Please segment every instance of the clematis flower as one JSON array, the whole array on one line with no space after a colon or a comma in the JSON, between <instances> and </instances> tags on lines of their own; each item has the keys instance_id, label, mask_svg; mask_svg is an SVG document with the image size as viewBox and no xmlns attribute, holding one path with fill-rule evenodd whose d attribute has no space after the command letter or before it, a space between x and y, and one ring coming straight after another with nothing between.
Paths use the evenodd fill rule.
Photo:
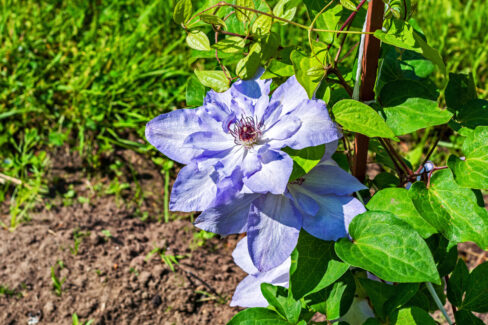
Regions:
<instances>
[{"instance_id":1,"label":"clematis flower","mask_svg":"<svg viewBox=\"0 0 488 325\"><path fill-rule=\"evenodd\" d=\"M291 264L291 258L289 257L279 266L266 272L259 272L253 264L250 257L247 247L247 236L240 240L232 254L235 263L249 275L240 282L237 286L231 301L230 306L250 307L265 307L269 304L262 294L260 287L262 283L270 283L274 285L281 286L288 288L289 284L289 271Z\"/></svg>"},{"instance_id":2,"label":"clematis flower","mask_svg":"<svg viewBox=\"0 0 488 325\"><path fill-rule=\"evenodd\" d=\"M224 235L247 232L248 249L253 263L259 271L268 271L281 264L290 255L297 243L299 232L302 227L313 236L325 240L336 240L347 235L347 226L354 216L365 211L363 204L352 196L351 193L367 188L354 177L340 168L331 157L337 146L336 142L326 147L326 152L322 161L306 175L288 184L286 192L278 195L271 193L261 194L240 192L235 199L226 204L216 206L205 210L195 221L195 225L204 230Z\"/></svg>"},{"instance_id":3,"label":"clematis flower","mask_svg":"<svg viewBox=\"0 0 488 325\"><path fill-rule=\"evenodd\" d=\"M292 77L274 91L273 96L269 97L271 80L259 80L262 70L254 79L245 81L241 80L234 83L230 89L222 93L218 93L212 90L207 93L203 106L193 109L182 109L158 116L146 125L146 139L170 159L186 165L180 172L173 187L170 202L170 209L177 211L201 211L211 206L222 204L241 191L243 187L255 193L266 193L281 194L285 192L288 179L292 171L293 161L281 148L286 147L297 149L324 144L339 139L341 135L335 124L330 118L324 102L320 100L309 100L305 89Z\"/></svg>"},{"instance_id":4,"label":"clematis flower","mask_svg":"<svg viewBox=\"0 0 488 325\"><path fill-rule=\"evenodd\" d=\"M289 288L289 272L291 264L291 258L289 257L280 265L266 272L259 272L252 263L247 247L247 237L243 237L238 243L232 254L235 263L248 274L237 286L231 301L230 306L237 306L249 308L254 307L267 307L269 304L262 294L261 287L261 283L269 283L278 286ZM352 304L346 314L339 319L339 321L345 321L351 324L362 324L368 319L374 317L374 313L368 303L367 299L355 297Z\"/></svg>"}]
</instances>

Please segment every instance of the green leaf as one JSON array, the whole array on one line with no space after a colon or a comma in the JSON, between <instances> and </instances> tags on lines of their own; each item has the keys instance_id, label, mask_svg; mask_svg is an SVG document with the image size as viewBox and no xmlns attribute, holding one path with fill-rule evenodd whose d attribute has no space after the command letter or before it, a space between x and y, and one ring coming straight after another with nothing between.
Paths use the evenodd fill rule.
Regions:
<instances>
[{"instance_id":1,"label":"green leaf","mask_svg":"<svg viewBox=\"0 0 488 325\"><path fill-rule=\"evenodd\" d=\"M433 100L436 100L438 96L438 91L434 88L432 88L430 84L415 80L403 79L399 79L387 83L381 88L380 95L380 100L381 106L385 107L389 107L398 105L405 102L408 98L416 97Z\"/></svg>"},{"instance_id":2,"label":"green leaf","mask_svg":"<svg viewBox=\"0 0 488 325\"><path fill-rule=\"evenodd\" d=\"M398 325L412 325L416 324L421 325L435 325L437 324L431 316L424 310L418 307L411 307L402 309L394 313L391 317L391 324Z\"/></svg>"},{"instance_id":3,"label":"green leaf","mask_svg":"<svg viewBox=\"0 0 488 325\"><path fill-rule=\"evenodd\" d=\"M294 75L293 65L286 64L276 59L273 59L267 68L263 75L262 74L261 79L268 79L278 77L288 77Z\"/></svg>"},{"instance_id":4,"label":"green leaf","mask_svg":"<svg viewBox=\"0 0 488 325\"><path fill-rule=\"evenodd\" d=\"M449 80L445 90L445 94L446 104L449 110L450 110L454 113L464 110L465 105L470 101L477 98L475 85L474 80L472 74L463 74L449 73Z\"/></svg>"},{"instance_id":5,"label":"green leaf","mask_svg":"<svg viewBox=\"0 0 488 325\"><path fill-rule=\"evenodd\" d=\"M186 91L186 104L189 106L199 106L203 105L203 100L206 94L205 87L199 81L195 76L191 76L188 81Z\"/></svg>"},{"instance_id":6,"label":"green leaf","mask_svg":"<svg viewBox=\"0 0 488 325\"><path fill-rule=\"evenodd\" d=\"M469 271L465 263L462 259L459 259L454 270L449 279L447 283L447 296L449 300L453 305L457 307L461 306L463 298L464 293L465 293L468 282L469 276Z\"/></svg>"},{"instance_id":7,"label":"green leaf","mask_svg":"<svg viewBox=\"0 0 488 325\"><path fill-rule=\"evenodd\" d=\"M341 5L347 9L351 10L352 11L356 11L356 5L350 0L340 0Z\"/></svg>"},{"instance_id":8,"label":"green leaf","mask_svg":"<svg viewBox=\"0 0 488 325\"><path fill-rule=\"evenodd\" d=\"M348 270L349 266L338 259L335 254L334 249L334 242L330 241L324 241L309 234L302 229L296 248L292 257L292 263L290 275L290 289L294 298L298 300L308 294L316 292L330 285L342 276Z\"/></svg>"},{"instance_id":9,"label":"green leaf","mask_svg":"<svg viewBox=\"0 0 488 325\"><path fill-rule=\"evenodd\" d=\"M194 72L199 80L204 86L209 87L213 89L218 92L223 92L229 88L229 81L226 77L223 71L215 70L195 70Z\"/></svg>"},{"instance_id":10,"label":"green leaf","mask_svg":"<svg viewBox=\"0 0 488 325\"><path fill-rule=\"evenodd\" d=\"M256 35L260 37L264 36L270 33L271 28L273 23L273 19L270 17L266 15L260 15L254 22L251 29L252 34Z\"/></svg>"},{"instance_id":11,"label":"green leaf","mask_svg":"<svg viewBox=\"0 0 488 325\"><path fill-rule=\"evenodd\" d=\"M304 88L308 94L309 98L312 98L314 93L320 82L324 74L323 71L322 76L318 77L312 77L306 73L311 69L318 68L323 68L320 60L315 57L310 57L301 52L294 50L290 56L295 72L297 80Z\"/></svg>"},{"instance_id":12,"label":"green leaf","mask_svg":"<svg viewBox=\"0 0 488 325\"><path fill-rule=\"evenodd\" d=\"M358 278L359 283L367 295L372 305L377 316L384 320L385 320L390 313L395 309L402 306L410 300L417 292L419 288L419 284L407 284L403 283L395 286L365 278Z\"/></svg>"},{"instance_id":13,"label":"green leaf","mask_svg":"<svg viewBox=\"0 0 488 325\"><path fill-rule=\"evenodd\" d=\"M373 183L381 190L387 188L394 187L398 187L400 184L400 180L394 175L390 173L386 172L382 172L376 176L373 180ZM379 210L377 209L372 209L375 210Z\"/></svg>"},{"instance_id":14,"label":"green leaf","mask_svg":"<svg viewBox=\"0 0 488 325\"><path fill-rule=\"evenodd\" d=\"M212 45L212 49L213 48L217 49L225 53L237 53L242 52L245 46L246 42L243 38L235 36L230 36Z\"/></svg>"},{"instance_id":15,"label":"green leaf","mask_svg":"<svg viewBox=\"0 0 488 325\"><path fill-rule=\"evenodd\" d=\"M280 317L277 313L269 309L260 307L254 308L249 308L242 311L235 315L226 325L289 325L289 322Z\"/></svg>"},{"instance_id":16,"label":"green leaf","mask_svg":"<svg viewBox=\"0 0 488 325\"><path fill-rule=\"evenodd\" d=\"M201 20L208 24L219 26L222 26L223 29L227 29L227 26L224 20L221 19L221 18L214 15L207 14L203 14L199 16Z\"/></svg>"},{"instance_id":17,"label":"green leaf","mask_svg":"<svg viewBox=\"0 0 488 325\"><path fill-rule=\"evenodd\" d=\"M468 282L466 288L466 293L460 309L462 309L482 313L488 312L488 262L484 262L476 267L469 275Z\"/></svg>"},{"instance_id":18,"label":"green leaf","mask_svg":"<svg viewBox=\"0 0 488 325\"><path fill-rule=\"evenodd\" d=\"M480 99L475 99L467 102L459 112L455 118L464 126L473 129L479 126L488 126L488 101Z\"/></svg>"},{"instance_id":19,"label":"green leaf","mask_svg":"<svg viewBox=\"0 0 488 325\"><path fill-rule=\"evenodd\" d=\"M392 213L398 218L406 222L420 234L423 238L427 238L438 231L424 220L417 211L411 199L409 198L407 190L402 188L387 188L375 193L375 194L369 202L366 207L370 210L383 211Z\"/></svg>"},{"instance_id":20,"label":"green leaf","mask_svg":"<svg viewBox=\"0 0 488 325\"><path fill-rule=\"evenodd\" d=\"M267 35L268 36L263 37L261 41L262 53L262 61L266 61L273 57L277 54L279 46L280 46L281 42L280 36L276 33L272 32Z\"/></svg>"},{"instance_id":21,"label":"green leaf","mask_svg":"<svg viewBox=\"0 0 488 325\"><path fill-rule=\"evenodd\" d=\"M288 289L279 286L275 286L271 284L267 283L261 283L261 290L263 295L270 305L276 308L277 311L284 317L292 323L298 322L301 310L301 302L288 297Z\"/></svg>"},{"instance_id":22,"label":"green leaf","mask_svg":"<svg viewBox=\"0 0 488 325\"><path fill-rule=\"evenodd\" d=\"M456 181L460 186L465 187L479 189L488 189L488 126L478 126L472 133L467 136L462 146L462 150L465 155L465 159L461 159L453 155L449 156L448 165L452 170Z\"/></svg>"},{"instance_id":23,"label":"green leaf","mask_svg":"<svg viewBox=\"0 0 488 325\"><path fill-rule=\"evenodd\" d=\"M456 243L470 241L477 243L480 247L485 248L488 243L488 211L478 206L475 194L469 189L460 187L454 180L452 173L448 168L434 173L431 179L429 188L426 188L425 184L421 182L414 183L410 189L409 193L417 210L423 218L443 234L447 238L451 241Z\"/></svg>"},{"instance_id":24,"label":"green leaf","mask_svg":"<svg viewBox=\"0 0 488 325\"><path fill-rule=\"evenodd\" d=\"M472 313L468 311L464 310L458 310L454 315L456 323L456 325L483 325L485 324L481 319L477 317Z\"/></svg>"},{"instance_id":25,"label":"green leaf","mask_svg":"<svg viewBox=\"0 0 488 325\"><path fill-rule=\"evenodd\" d=\"M439 67L442 73L446 74L445 65L440 54L426 43L423 39L414 29L411 25L404 21L393 19L389 32L384 32L383 30L379 29L374 32L374 36L384 42L391 45L420 53L426 58L430 60Z\"/></svg>"},{"instance_id":26,"label":"green leaf","mask_svg":"<svg viewBox=\"0 0 488 325\"><path fill-rule=\"evenodd\" d=\"M443 277L447 275L453 271L455 267L458 256L457 245L454 244L448 241L445 237L440 234L436 234L426 239L427 244L429 247L436 262L437 268L440 276Z\"/></svg>"},{"instance_id":27,"label":"green leaf","mask_svg":"<svg viewBox=\"0 0 488 325\"><path fill-rule=\"evenodd\" d=\"M275 16L289 20L293 20L294 17L296 13L298 5L301 3L301 0L279 0L276 4L273 9L273 13ZM278 23L284 25L288 24L286 22L280 21L278 19Z\"/></svg>"},{"instance_id":28,"label":"green leaf","mask_svg":"<svg viewBox=\"0 0 488 325\"><path fill-rule=\"evenodd\" d=\"M188 46L196 50L203 51L207 51L211 50L210 43L208 38L206 34L202 31L196 30L194 30L189 32L186 38L186 43L187 41Z\"/></svg>"},{"instance_id":29,"label":"green leaf","mask_svg":"<svg viewBox=\"0 0 488 325\"><path fill-rule=\"evenodd\" d=\"M260 43L254 43L251 47L249 54L238 62L236 68L236 74L242 79L249 79L253 77L256 73L258 69L260 64L261 54L261 47Z\"/></svg>"},{"instance_id":30,"label":"green leaf","mask_svg":"<svg viewBox=\"0 0 488 325\"><path fill-rule=\"evenodd\" d=\"M240 9L237 9L236 12L237 19L242 22L246 22L250 20L250 17L253 13L249 11ZM236 0L236 5L248 8L254 9L254 2L251 0Z\"/></svg>"},{"instance_id":31,"label":"green leaf","mask_svg":"<svg viewBox=\"0 0 488 325\"><path fill-rule=\"evenodd\" d=\"M418 33L414 32L413 36L419 45L421 50L416 52L422 53L423 56L428 59L435 64L440 68L441 73L446 74L446 68L442 57L439 52L427 44L427 43Z\"/></svg>"},{"instance_id":32,"label":"green leaf","mask_svg":"<svg viewBox=\"0 0 488 325\"><path fill-rule=\"evenodd\" d=\"M389 212L369 211L355 217L348 228L353 241L344 238L334 244L337 256L347 263L364 269L387 281L398 282L429 282L440 283L439 276L431 253L427 245L417 232L404 222Z\"/></svg>"},{"instance_id":33,"label":"green leaf","mask_svg":"<svg viewBox=\"0 0 488 325\"><path fill-rule=\"evenodd\" d=\"M395 136L393 132L386 123L376 111L364 103L350 99L346 99L338 102L334 105L332 109L336 122L342 125L344 129L363 134L370 137L375 137L394 138Z\"/></svg>"},{"instance_id":34,"label":"green leaf","mask_svg":"<svg viewBox=\"0 0 488 325\"><path fill-rule=\"evenodd\" d=\"M177 24L181 24L184 23L190 19L192 14L192 4L191 0L179 0L176 5L174 11L173 15L173 19Z\"/></svg>"},{"instance_id":35,"label":"green leaf","mask_svg":"<svg viewBox=\"0 0 488 325\"><path fill-rule=\"evenodd\" d=\"M323 156L325 152L325 145L321 145L313 147L308 147L300 150L296 150L288 147L281 149L288 154L293 160L293 169L289 179L291 181L298 179L306 174L314 167L319 163Z\"/></svg>"},{"instance_id":36,"label":"green leaf","mask_svg":"<svg viewBox=\"0 0 488 325\"><path fill-rule=\"evenodd\" d=\"M448 122L452 118L453 114L446 110L439 109L435 101L422 98L409 98L400 104L392 107L384 107L383 111L386 117L386 123L393 131L395 135L402 135L413 132L417 130L432 126L444 124Z\"/></svg>"},{"instance_id":37,"label":"green leaf","mask_svg":"<svg viewBox=\"0 0 488 325\"><path fill-rule=\"evenodd\" d=\"M346 273L331 285L319 291L306 296L305 301L312 309L326 315L328 320L334 320L346 314L350 307L353 301L356 288L355 280L350 271L347 271Z\"/></svg>"}]
</instances>

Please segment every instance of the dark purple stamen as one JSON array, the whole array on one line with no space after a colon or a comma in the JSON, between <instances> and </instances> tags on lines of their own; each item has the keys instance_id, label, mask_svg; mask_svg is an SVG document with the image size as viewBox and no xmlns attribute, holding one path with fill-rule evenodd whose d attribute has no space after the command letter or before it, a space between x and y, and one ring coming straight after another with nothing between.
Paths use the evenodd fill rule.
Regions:
<instances>
[{"instance_id":1,"label":"dark purple stamen","mask_svg":"<svg viewBox=\"0 0 488 325\"><path fill-rule=\"evenodd\" d=\"M253 117L245 117L243 116L233 124L232 128L229 124L229 131L234 137L236 144L240 144L248 147L252 147L252 145L256 143L259 137L262 133L260 129L262 125L258 124Z\"/></svg>"}]
</instances>

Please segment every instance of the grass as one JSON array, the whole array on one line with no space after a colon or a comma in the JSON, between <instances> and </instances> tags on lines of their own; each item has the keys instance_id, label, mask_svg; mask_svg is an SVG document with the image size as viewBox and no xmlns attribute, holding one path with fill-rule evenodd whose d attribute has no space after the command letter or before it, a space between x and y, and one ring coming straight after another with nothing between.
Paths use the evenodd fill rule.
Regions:
<instances>
[{"instance_id":1,"label":"grass","mask_svg":"<svg viewBox=\"0 0 488 325\"><path fill-rule=\"evenodd\" d=\"M466 0L445 1L441 0L431 0L429 1L417 1L417 6L415 17L428 38L429 44L441 52L449 72L472 72L477 85L480 98L488 99L488 47L488 36L486 24L488 20L488 2L484 1Z\"/></svg>"},{"instance_id":2,"label":"grass","mask_svg":"<svg viewBox=\"0 0 488 325\"><path fill-rule=\"evenodd\" d=\"M13 229L23 220L28 219L30 211L39 204L53 182L49 175L57 153L65 148L82 159L84 175L93 183L93 188L101 188L94 176L98 173L110 174L110 183L95 195L115 195L119 200L124 192L131 191L134 201L139 205L144 199L144 192L138 184L138 178L132 165L128 166L132 178L128 181L122 175L123 162L116 157L116 149L121 148L132 150L149 160L164 174L166 188L161 220L169 221L172 217L168 210L168 184L175 171L172 163L157 153L144 139L144 125L150 119L159 114L184 106L186 82L195 64L201 64L201 60L194 61L184 40L185 32L171 20L175 0L54 1L24 1L0 0L0 201L6 204L11 218L0 220L0 226ZM488 18L488 2L470 0L432 1L417 1L415 17L419 22L433 47L440 49L450 71L474 71L481 98L487 98L488 71L486 22ZM91 198L77 197L76 193L68 191L63 198L64 204L69 205L77 201L89 203ZM287 44L294 44L305 36L292 33L281 33ZM212 57L208 64L216 65Z\"/></svg>"}]
</instances>

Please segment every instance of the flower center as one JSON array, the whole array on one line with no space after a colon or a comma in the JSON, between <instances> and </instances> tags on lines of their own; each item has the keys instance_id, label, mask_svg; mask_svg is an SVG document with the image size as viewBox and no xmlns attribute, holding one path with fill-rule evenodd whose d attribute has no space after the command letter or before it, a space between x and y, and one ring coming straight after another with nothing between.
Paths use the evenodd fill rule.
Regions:
<instances>
[{"instance_id":1,"label":"flower center","mask_svg":"<svg viewBox=\"0 0 488 325\"><path fill-rule=\"evenodd\" d=\"M233 141L237 144L243 145L248 148L253 146L259 139L262 133L260 129L263 126L256 122L256 120L252 117L244 117L244 116L231 125L233 126L229 125L229 131L233 136L235 140Z\"/></svg>"}]
</instances>

